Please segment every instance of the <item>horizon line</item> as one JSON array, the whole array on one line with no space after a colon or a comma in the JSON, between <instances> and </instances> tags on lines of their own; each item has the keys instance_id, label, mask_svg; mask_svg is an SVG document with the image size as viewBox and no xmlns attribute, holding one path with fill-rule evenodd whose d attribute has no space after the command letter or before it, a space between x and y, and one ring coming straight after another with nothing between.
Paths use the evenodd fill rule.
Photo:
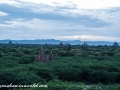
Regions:
<instances>
[{"instance_id":1,"label":"horizon line","mask_svg":"<svg viewBox=\"0 0 120 90\"><path fill-rule=\"evenodd\" d=\"M18 40L18 41L25 40L52 40L65 41L76 41L89 42L120 42L120 41L107 41L97 40L91 41L93 40L77 40L79 39L71 40L65 40L55 39L0 39L0 41L3 40L8 40L12 41L13 40L13 41Z\"/></svg>"}]
</instances>

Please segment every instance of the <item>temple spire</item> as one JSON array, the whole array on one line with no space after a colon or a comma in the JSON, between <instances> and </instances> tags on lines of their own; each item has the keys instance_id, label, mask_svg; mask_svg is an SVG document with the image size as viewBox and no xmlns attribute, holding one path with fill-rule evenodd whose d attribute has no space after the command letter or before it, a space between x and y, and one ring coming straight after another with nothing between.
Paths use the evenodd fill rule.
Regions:
<instances>
[{"instance_id":1,"label":"temple spire","mask_svg":"<svg viewBox=\"0 0 120 90\"><path fill-rule=\"evenodd\" d=\"M38 55L36 56L35 57L34 61L39 62L48 62L49 60L53 60L53 55L52 50L49 57L44 54L44 50L41 48L43 47L41 47Z\"/></svg>"},{"instance_id":2,"label":"temple spire","mask_svg":"<svg viewBox=\"0 0 120 90\"><path fill-rule=\"evenodd\" d=\"M54 57L53 56L52 49L49 57L49 60L53 60Z\"/></svg>"}]
</instances>

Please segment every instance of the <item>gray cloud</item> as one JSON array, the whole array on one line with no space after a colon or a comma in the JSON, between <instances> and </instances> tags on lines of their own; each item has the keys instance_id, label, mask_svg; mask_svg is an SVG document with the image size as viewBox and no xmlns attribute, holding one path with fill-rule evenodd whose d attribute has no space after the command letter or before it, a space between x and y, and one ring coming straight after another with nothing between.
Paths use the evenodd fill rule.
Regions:
<instances>
[{"instance_id":1,"label":"gray cloud","mask_svg":"<svg viewBox=\"0 0 120 90\"><path fill-rule=\"evenodd\" d=\"M90 16L86 15L76 15L76 17L68 15L64 15L55 11L51 12L39 12L39 10L36 14L34 11L31 11L31 8L21 7L23 8L19 7L15 7L10 5L9 5L4 4L0 5L0 10L8 13L10 15L1 19L4 20L10 20L18 18L30 19L35 18L49 20L56 20L68 22L71 22L73 26L74 24L77 25L75 24L80 25L84 25L88 27L100 27L104 26L109 25L109 24L103 21L96 18L91 18ZM64 8L69 10L70 9L66 7L59 7L58 11L60 8L64 9L62 8ZM41 5L45 7L51 7L47 5L47 6L45 5ZM56 10L58 8L57 6ZM36 9L37 11L37 8Z\"/></svg>"},{"instance_id":2,"label":"gray cloud","mask_svg":"<svg viewBox=\"0 0 120 90\"><path fill-rule=\"evenodd\" d=\"M70 36L77 35L77 36L81 35L85 35L104 36L108 36L115 37L119 38L119 25L120 21L116 19L120 18L119 17L120 8L114 8L103 10L83 10L77 9L77 6L73 4L74 5L61 6L57 3L53 2L58 6L52 6L45 4L37 4L29 3L29 4L24 2L24 3L19 1L19 3L20 3L18 7L11 4L0 4L0 11L3 12L7 13L9 15L2 17L0 17L0 32L2 36L1 38L7 38L5 37L12 38L18 37L18 39L29 39L50 38L54 38L58 36Z\"/></svg>"}]
</instances>

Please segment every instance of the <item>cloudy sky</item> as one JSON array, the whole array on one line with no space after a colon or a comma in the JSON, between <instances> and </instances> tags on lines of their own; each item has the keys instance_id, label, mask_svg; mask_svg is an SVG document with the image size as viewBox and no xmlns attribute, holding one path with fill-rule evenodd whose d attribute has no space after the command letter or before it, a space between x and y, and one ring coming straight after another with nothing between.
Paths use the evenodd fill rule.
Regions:
<instances>
[{"instance_id":1,"label":"cloudy sky","mask_svg":"<svg viewBox=\"0 0 120 90\"><path fill-rule=\"evenodd\" d=\"M0 0L0 40L5 39L19 40L26 39L48 39L67 40L73 40L94 41L120 41L120 0Z\"/></svg>"}]
</instances>

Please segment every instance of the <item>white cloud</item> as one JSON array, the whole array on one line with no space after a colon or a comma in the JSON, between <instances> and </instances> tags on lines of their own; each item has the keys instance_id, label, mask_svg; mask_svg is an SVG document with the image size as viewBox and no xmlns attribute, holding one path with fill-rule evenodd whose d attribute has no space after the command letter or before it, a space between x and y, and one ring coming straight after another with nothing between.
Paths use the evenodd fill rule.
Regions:
<instances>
[{"instance_id":1,"label":"white cloud","mask_svg":"<svg viewBox=\"0 0 120 90\"><path fill-rule=\"evenodd\" d=\"M24 27L35 30L36 29L47 30L62 29L76 29L83 28L83 26L81 25L76 25L70 26L70 23L69 22L59 21L49 20L45 20L34 18L33 19L26 21L23 19L16 19L12 21L5 21L5 23L4 24L0 24L0 26L4 28L4 27L8 27L11 28L9 27L13 28L18 27L16 28L23 27Z\"/></svg>"},{"instance_id":2,"label":"white cloud","mask_svg":"<svg viewBox=\"0 0 120 90\"><path fill-rule=\"evenodd\" d=\"M53 6L58 5L58 4L62 6L71 5L76 4L79 9L101 9L115 7L120 7L120 1L118 0L19 0L25 2L30 2L38 4L43 3L43 4L47 4ZM53 3L54 2L56 3Z\"/></svg>"},{"instance_id":3,"label":"white cloud","mask_svg":"<svg viewBox=\"0 0 120 90\"><path fill-rule=\"evenodd\" d=\"M20 7L21 3L15 0L0 0L0 4L7 4L12 5L18 7Z\"/></svg>"},{"instance_id":4,"label":"white cloud","mask_svg":"<svg viewBox=\"0 0 120 90\"><path fill-rule=\"evenodd\" d=\"M7 4L12 5L16 7L23 7L30 10L31 8L31 11L39 13L47 13L49 16L49 12L51 15L55 13L65 16L71 16L71 22L59 20L54 20L56 19L47 20L45 17L45 20L41 19L33 18L31 18L31 20L18 19L14 19L10 21L4 21L4 23L0 23L0 29L7 32L11 32L11 33L1 36L3 37L7 37L7 35L10 39L12 34L14 34L20 38L24 38L28 39L33 38L37 39L38 38L53 38L66 39L70 39L93 40L93 41L98 40L118 41L120 41L115 35L112 35L113 33L118 34L120 33L120 29L119 31L120 25L120 11L119 9L118 11L116 7L120 7L120 1L118 0L17 0L2 0L1 2L0 0L0 4ZM93 22L92 19L96 19L107 23L111 25L109 26L95 27L87 27L87 24ZM89 22L86 21L84 24L82 24L74 20L72 21L73 17L79 17L80 15L87 16L91 18ZM4 12L0 12L0 16L7 16L8 14ZM115 9L115 11L110 11L114 9ZM83 21L85 20L83 19L82 19ZM21 15L22 17L22 12Z\"/></svg>"},{"instance_id":5,"label":"white cloud","mask_svg":"<svg viewBox=\"0 0 120 90\"><path fill-rule=\"evenodd\" d=\"M94 18L97 18L106 22L111 23L117 24L120 23L120 10L113 12L111 12L109 11L116 7L120 7L120 3L119 3L120 1L118 0L73 0L75 1L71 0L17 0L19 1L13 0L2 0L4 1L0 1L1 4L5 3L8 4L15 6L22 7L26 6L30 8L33 11L37 13L42 13L49 12L62 14L67 15L73 16L75 17L79 15L86 15L90 16ZM58 7L75 7L73 8L69 9L65 9L63 8L62 10L62 8L58 10Z\"/></svg>"},{"instance_id":6,"label":"white cloud","mask_svg":"<svg viewBox=\"0 0 120 90\"><path fill-rule=\"evenodd\" d=\"M48 0L50 1L46 0L21 0L19 1L25 2L29 2L34 3L33 7L31 7L32 10L37 13L43 13L47 12L58 13L64 15L68 15L76 17L77 16L82 15L86 15L92 17L90 18L95 18L99 19L108 23L114 24L115 26L113 27L119 27L120 21L120 10L118 10L117 11L117 7L120 7L120 3L119 3L120 1L118 0L73 0L75 1L71 0ZM58 7L68 7L72 9L66 9L62 8L58 10ZM111 10L115 10L114 9L116 10L115 12L111 12ZM44 4L43 5L43 6L40 5ZM70 7L75 7L73 8Z\"/></svg>"},{"instance_id":7,"label":"white cloud","mask_svg":"<svg viewBox=\"0 0 120 90\"><path fill-rule=\"evenodd\" d=\"M63 5L67 4L68 0L20 0L18 1L26 2L30 2L38 4L42 3L45 4L51 5L55 5L56 2L57 3ZM53 3L54 1L55 3Z\"/></svg>"},{"instance_id":8,"label":"white cloud","mask_svg":"<svg viewBox=\"0 0 120 90\"><path fill-rule=\"evenodd\" d=\"M115 40L120 41L120 39L118 38L112 37L102 36L88 35L78 35L80 36L76 35L72 35L74 36L62 36L56 37L57 39L66 40L77 40L90 41L117 41Z\"/></svg>"},{"instance_id":9,"label":"white cloud","mask_svg":"<svg viewBox=\"0 0 120 90\"><path fill-rule=\"evenodd\" d=\"M79 9L104 9L114 7L120 7L120 1L118 0L74 0L73 3L77 4ZM71 1L72 1L73 0L71 0Z\"/></svg>"},{"instance_id":10,"label":"white cloud","mask_svg":"<svg viewBox=\"0 0 120 90\"><path fill-rule=\"evenodd\" d=\"M5 16L10 15L4 12L1 12L0 10L0 16Z\"/></svg>"},{"instance_id":11,"label":"white cloud","mask_svg":"<svg viewBox=\"0 0 120 90\"><path fill-rule=\"evenodd\" d=\"M1 30L5 30L3 31L4 33L7 32L10 36L10 32L12 36L12 34L20 35L17 37L21 38L20 37L24 39L30 39L47 38L45 39L49 38L62 39L68 40L72 39L76 40L74 39L89 40L94 40L92 41L99 40L118 41L118 38L115 38L115 35L112 34L116 33L114 34L119 33L118 29L117 31L112 31L115 30L110 27L103 27L99 28L91 27L93 28L83 26L81 25L73 25L71 26L72 23L68 22L61 21L47 20L38 19L34 18L35 19L27 20L27 21L23 19L16 19L12 21L5 21L5 23L4 24L0 24L0 26Z\"/></svg>"}]
</instances>

